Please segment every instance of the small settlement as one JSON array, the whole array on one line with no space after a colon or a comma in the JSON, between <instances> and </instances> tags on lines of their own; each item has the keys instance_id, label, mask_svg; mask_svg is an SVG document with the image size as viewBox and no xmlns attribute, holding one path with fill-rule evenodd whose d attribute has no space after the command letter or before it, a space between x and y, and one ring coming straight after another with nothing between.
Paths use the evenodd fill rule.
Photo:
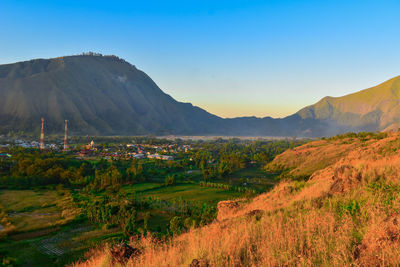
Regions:
<instances>
[{"instance_id":1,"label":"small settlement","mask_svg":"<svg viewBox=\"0 0 400 267\"><path fill-rule=\"evenodd\" d=\"M43 149L49 151L64 153L73 154L79 159L102 158L107 160L114 159L155 159L170 161L174 160L176 154L184 152L187 152L192 149L190 145L184 144L179 145L172 142L167 144L159 145L153 145L145 143L141 144L132 143L106 146L103 144L97 145L93 140L85 145L70 145L67 151L64 148L63 142L43 144ZM0 143L0 158L12 157L8 152L12 147L16 147L37 149L41 149L41 142L35 141L30 141L19 139L14 139L12 140L8 139L7 143L4 142Z\"/></svg>"}]
</instances>

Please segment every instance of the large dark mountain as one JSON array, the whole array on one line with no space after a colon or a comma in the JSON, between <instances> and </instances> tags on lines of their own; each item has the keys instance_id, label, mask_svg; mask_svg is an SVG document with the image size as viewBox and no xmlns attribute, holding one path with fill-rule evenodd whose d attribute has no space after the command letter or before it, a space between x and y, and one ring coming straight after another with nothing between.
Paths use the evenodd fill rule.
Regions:
<instances>
[{"instance_id":1,"label":"large dark mountain","mask_svg":"<svg viewBox=\"0 0 400 267\"><path fill-rule=\"evenodd\" d=\"M216 131L220 118L190 104L177 102L171 97L161 91L158 87L145 73L123 60L113 56L82 56L58 57L54 59L40 59L0 66L0 127L2 132L23 130L27 132L36 131L40 128L40 117L46 118L46 132L62 132L64 120L68 119L71 132L78 134L101 134L105 135L122 134L204 134Z\"/></svg>"},{"instance_id":2,"label":"large dark mountain","mask_svg":"<svg viewBox=\"0 0 400 267\"><path fill-rule=\"evenodd\" d=\"M223 119L191 104L178 102L163 92L146 74L127 62L115 56L81 55L47 59L39 59L0 66L0 133L6 133L10 131L39 132L41 116L46 119L46 133L62 133L65 119L69 120L69 130L71 134L88 135L137 135L150 134L163 135L167 134L186 135L223 135L274 136L316 136L331 135L351 130L380 130L392 128L399 122L398 110L400 83L398 77L376 87L351 95L338 98L326 97L316 104L305 108L295 114L282 119L246 117L230 119Z\"/></svg>"}]
</instances>

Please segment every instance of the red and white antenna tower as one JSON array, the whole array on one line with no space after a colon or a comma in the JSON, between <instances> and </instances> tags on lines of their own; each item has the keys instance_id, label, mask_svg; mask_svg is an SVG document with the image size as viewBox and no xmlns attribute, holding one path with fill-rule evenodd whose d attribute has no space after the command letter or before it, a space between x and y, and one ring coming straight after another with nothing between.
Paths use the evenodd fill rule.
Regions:
<instances>
[{"instance_id":1,"label":"red and white antenna tower","mask_svg":"<svg viewBox=\"0 0 400 267\"><path fill-rule=\"evenodd\" d=\"M64 144L64 151L67 151L68 150L67 137L67 130L68 120L65 120L65 129Z\"/></svg>"},{"instance_id":2,"label":"red and white antenna tower","mask_svg":"<svg viewBox=\"0 0 400 267\"><path fill-rule=\"evenodd\" d=\"M42 124L41 123L41 128L40 143L40 149L43 150L44 148L44 118L41 118Z\"/></svg>"}]
</instances>

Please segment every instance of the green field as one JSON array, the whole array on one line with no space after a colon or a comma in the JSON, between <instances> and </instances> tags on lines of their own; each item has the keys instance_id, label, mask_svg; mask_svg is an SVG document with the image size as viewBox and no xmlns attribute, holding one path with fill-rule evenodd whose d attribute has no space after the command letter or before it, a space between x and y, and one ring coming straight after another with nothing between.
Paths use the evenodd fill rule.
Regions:
<instances>
[{"instance_id":1,"label":"green field","mask_svg":"<svg viewBox=\"0 0 400 267\"><path fill-rule=\"evenodd\" d=\"M22 234L12 235L6 240L0 241L0 255L6 255L17 260L17 265L30 266L63 266L82 257L85 251L96 245L103 240L109 240L114 237L118 239L121 235L118 229L109 229L107 230L99 229L92 225L88 224L78 224L74 223L55 228L39 231L27 232Z\"/></svg>"},{"instance_id":2,"label":"green field","mask_svg":"<svg viewBox=\"0 0 400 267\"><path fill-rule=\"evenodd\" d=\"M103 241L121 240L122 235L121 230L117 228L106 229L98 225L94 225L87 222L74 221L66 222L62 216L65 209L61 204L68 191L64 189L60 190L49 189L25 190L0 190L0 204L8 215L9 220L16 229L0 242L0 257L4 255L15 260L18 266L63 266L81 258L87 250ZM168 201L170 203L177 199L181 199L195 203L205 203L216 204L219 200L231 199L241 197L241 193L214 188L202 187L195 183L185 183L167 186L161 183L141 183L139 184L123 186L122 190L126 192L127 196L134 195L138 198L150 198ZM151 214L148 223L149 229L153 231L166 231L170 220L175 215L167 211L153 208L148 210L138 212L138 226L143 228L143 218L146 211ZM82 202L86 197L78 192L74 192Z\"/></svg>"},{"instance_id":3,"label":"green field","mask_svg":"<svg viewBox=\"0 0 400 267\"><path fill-rule=\"evenodd\" d=\"M254 189L260 192L264 192L270 190L276 182L279 174L266 172L259 167L261 166L255 165L248 167L234 172L223 179L216 181L221 182L232 184L230 185L241 186L246 185L246 187Z\"/></svg>"},{"instance_id":4,"label":"green field","mask_svg":"<svg viewBox=\"0 0 400 267\"><path fill-rule=\"evenodd\" d=\"M123 189L128 195L134 193L139 197L150 197L170 201L174 199L181 198L186 201L215 203L222 200L238 198L242 196L243 194L236 192L213 188L201 187L200 185L193 183L189 183L179 184L171 186L165 186L162 184L158 184L154 183L150 184L143 183L145 184L139 184L128 186L123 187Z\"/></svg>"},{"instance_id":5,"label":"green field","mask_svg":"<svg viewBox=\"0 0 400 267\"><path fill-rule=\"evenodd\" d=\"M102 242L114 242L123 239L123 231L116 225L111 225L91 223L85 218L79 219L85 204L97 198L101 198L106 195L106 191L90 192L81 189L77 190L60 187L50 186L46 187L34 187L29 190L0 190L0 218L5 216L12 230L0 240L0 258L4 256L12 259L17 266L62 266L80 259L86 251ZM173 217L178 215L183 201L187 205L201 207L205 204L215 208L219 201L245 197L244 191L230 190L214 187L200 186L199 182L203 180L201 170L192 170L188 172L176 172L177 177L185 177L179 179L172 185L165 185L164 179L156 176L151 181L135 184L123 185L119 191L128 198L149 203L137 211L136 226L141 232L145 228L150 231L160 233L168 233L169 222ZM211 182L226 184L237 187L261 190L267 190L275 181L276 174L267 174L258 166L252 166L235 172L221 180L217 179Z\"/></svg>"},{"instance_id":6,"label":"green field","mask_svg":"<svg viewBox=\"0 0 400 267\"><path fill-rule=\"evenodd\" d=\"M201 187L200 185L193 183L184 183L171 186L166 186L160 183L143 183L139 184L124 186L123 189L127 194L129 196L135 195L136 199L157 199L161 201L167 201L169 206L168 208L173 210L175 206L174 201L181 200L188 201L193 204L202 205L203 203L207 203L211 205L216 205L219 201L243 197L243 193L241 193L214 188ZM153 208L147 211L151 214L148 223L149 229L153 231L166 231L170 220L174 216L173 212L158 208L157 210ZM140 219L142 214L138 213L139 220L139 224L143 226L143 221Z\"/></svg>"},{"instance_id":7,"label":"green field","mask_svg":"<svg viewBox=\"0 0 400 267\"><path fill-rule=\"evenodd\" d=\"M16 228L17 232L31 231L55 226L58 222L62 220L61 214L63 209L57 205L57 201L62 197L55 191L44 191L22 190L2 190L0 193L0 205L3 206L8 215L9 220Z\"/></svg>"},{"instance_id":8,"label":"green field","mask_svg":"<svg viewBox=\"0 0 400 267\"><path fill-rule=\"evenodd\" d=\"M8 215L8 219L15 228L7 237L0 240L0 256L5 255L16 260L17 265L28 266L45 266L54 265L63 266L68 263L81 257L86 250L103 240L121 236L119 229L102 229L94 225L87 223L71 222L63 217L63 211L66 211L65 198L68 191L64 190L58 191L50 189L40 189L36 190L0 190L0 204Z\"/></svg>"}]
</instances>

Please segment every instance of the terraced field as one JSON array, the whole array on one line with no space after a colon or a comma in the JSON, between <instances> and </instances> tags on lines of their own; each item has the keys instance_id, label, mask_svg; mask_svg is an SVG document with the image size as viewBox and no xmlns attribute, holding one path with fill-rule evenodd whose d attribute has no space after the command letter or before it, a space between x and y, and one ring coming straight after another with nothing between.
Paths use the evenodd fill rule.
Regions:
<instances>
[{"instance_id":1,"label":"terraced field","mask_svg":"<svg viewBox=\"0 0 400 267\"><path fill-rule=\"evenodd\" d=\"M3 227L10 229L0 242L0 258L5 255L14 259L18 266L63 266L82 258L85 252L103 242L117 242L123 238L123 231L118 224L109 226L101 223L90 223L83 211L86 203L106 195L106 191L91 192L84 190L76 190L50 186L48 187L38 187L31 190L0 190L0 234L5 233ZM168 233L170 220L179 213L182 206L201 208L206 206L211 208L215 207L219 201L244 197L244 192L239 192L222 188L199 186L202 179L200 171L193 171L197 173L190 172L193 178L186 181L178 181L172 185L166 186L163 178L154 179L150 182L122 186L121 193L125 193L127 198L133 198L147 204L137 211L136 226L142 232L144 228L157 233ZM227 180L220 183L230 183L235 186L250 187L263 186L274 181L258 169L253 168L235 173ZM247 181L248 185L243 185L243 181Z\"/></svg>"},{"instance_id":2,"label":"terraced field","mask_svg":"<svg viewBox=\"0 0 400 267\"><path fill-rule=\"evenodd\" d=\"M40 189L36 190L0 190L0 204L5 212L14 229L8 236L0 241L0 255L6 255L16 260L17 265L28 266L63 266L68 263L81 257L85 251L94 246L100 241L106 239L120 236L120 230L115 228L111 229L102 229L96 226L83 222L72 222L66 219L70 214L64 215L70 211L68 200L67 190Z\"/></svg>"}]
</instances>

